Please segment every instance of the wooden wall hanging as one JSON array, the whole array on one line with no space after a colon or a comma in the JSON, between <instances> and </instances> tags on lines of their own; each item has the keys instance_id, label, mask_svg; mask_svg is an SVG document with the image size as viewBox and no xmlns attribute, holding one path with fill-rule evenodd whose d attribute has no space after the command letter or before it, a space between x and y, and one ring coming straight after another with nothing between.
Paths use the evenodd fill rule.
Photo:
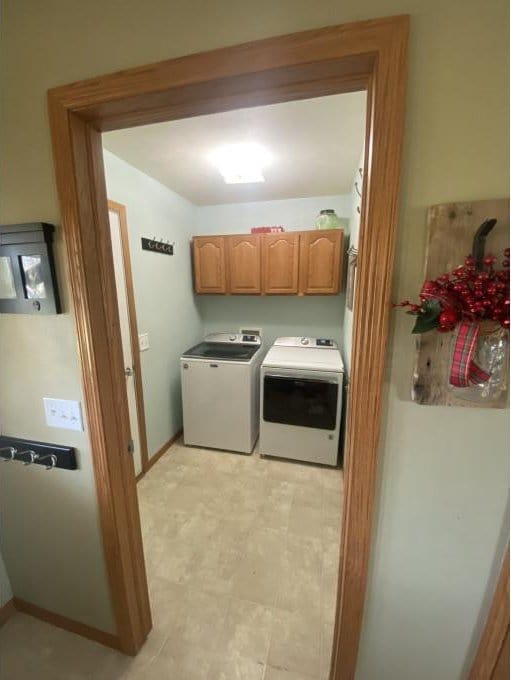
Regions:
<instances>
[{"instance_id":1,"label":"wooden wall hanging","mask_svg":"<svg viewBox=\"0 0 511 680\"><path fill-rule=\"evenodd\" d=\"M488 236L486 242L486 253L493 253L498 259L502 259L502 252L509 244L509 199L498 199L461 203L442 204L430 207L428 211L428 238L424 280L431 280L463 263L466 256L472 252L474 235L478 228L486 219L497 218L497 224ZM433 331L417 336L417 355L413 378L412 397L418 404L460 406L469 406L483 408L505 408L508 401L507 389L498 399L470 401L464 398L458 389L450 388L448 383L451 351L452 333L441 334Z\"/></svg>"}]
</instances>

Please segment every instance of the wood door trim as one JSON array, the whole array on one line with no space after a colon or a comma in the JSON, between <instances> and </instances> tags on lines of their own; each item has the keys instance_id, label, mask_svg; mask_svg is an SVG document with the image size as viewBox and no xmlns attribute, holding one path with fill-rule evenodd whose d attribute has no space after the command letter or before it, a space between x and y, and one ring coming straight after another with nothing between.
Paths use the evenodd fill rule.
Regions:
<instances>
[{"instance_id":1,"label":"wood door trim","mask_svg":"<svg viewBox=\"0 0 511 680\"><path fill-rule=\"evenodd\" d=\"M13 598L0 607L0 628L7 622L16 611L15 603Z\"/></svg>"},{"instance_id":2,"label":"wood door trim","mask_svg":"<svg viewBox=\"0 0 511 680\"><path fill-rule=\"evenodd\" d=\"M183 434L183 430L181 429L167 441L158 449L154 455L150 457L147 465L145 470L143 470L136 478L136 482L140 481L145 475L153 466L167 451L179 438Z\"/></svg>"},{"instance_id":3,"label":"wood door trim","mask_svg":"<svg viewBox=\"0 0 511 680\"><path fill-rule=\"evenodd\" d=\"M503 647L506 643L506 638L509 634L510 623L509 610L509 580L510 558L508 545L502 564L492 603L488 615L485 626L471 670L469 680L497 680L495 673Z\"/></svg>"},{"instance_id":4,"label":"wood door trim","mask_svg":"<svg viewBox=\"0 0 511 680\"><path fill-rule=\"evenodd\" d=\"M140 648L151 624L133 465L125 451L128 430L127 404L122 382L121 344L107 220L108 214L99 130L115 129L238 108L367 89L367 122L358 278L354 313L352 377L349 399L345 462L346 476L340 572L331 679L352 680L355 673L366 591L382 408L399 185L407 71L408 16L397 16L307 31L198 54L99 77L48 91L57 187L61 209L76 322L92 456L94 464L106 562L121 648L133 652Z\"/></svg>"},{"instance_id":5,"label":"wood door trim","mask_svg":"<svg viewBox=\"0 0 511 680\"><path fill-rule=\"evenodd\" d=\"M12 601L14 611L18 611L26 614L69 632L76 634L108 647L118 650L120 649L120 642L117 636L76 621L15 597Z\"/></svg>"},{"instance_id":6,"label":"wood door trim","mask_svg":"<svg viewBox=\"0 0 511 680\"><path fill-rule=\"evenodd\" d=\"M143 390L138 328L132 271L126 205L108 199L108 208L117 214L119 220L124 274L128 307L130 331L130 337L133 363L137 414L141 452L142 472L147 470L149 461Z\"/></svg>"}]
</instances>

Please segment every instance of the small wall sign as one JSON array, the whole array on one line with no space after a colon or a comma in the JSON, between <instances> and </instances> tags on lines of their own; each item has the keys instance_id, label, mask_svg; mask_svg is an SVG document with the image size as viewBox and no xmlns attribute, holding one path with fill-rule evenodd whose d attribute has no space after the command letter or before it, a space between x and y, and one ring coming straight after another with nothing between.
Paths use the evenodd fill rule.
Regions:
<instances>
[{"instance_id":1,"label":"small wall sign","mask_svg":"<svg viewBox=\"0 0 511 680\"><path fill-rule=\"evenodd\" d=\"M142 237L141 240L142 245L142 249L162 254L170 255L174 255L174 244L173 244L159 240Z\"/></svg>"}]
</instances>

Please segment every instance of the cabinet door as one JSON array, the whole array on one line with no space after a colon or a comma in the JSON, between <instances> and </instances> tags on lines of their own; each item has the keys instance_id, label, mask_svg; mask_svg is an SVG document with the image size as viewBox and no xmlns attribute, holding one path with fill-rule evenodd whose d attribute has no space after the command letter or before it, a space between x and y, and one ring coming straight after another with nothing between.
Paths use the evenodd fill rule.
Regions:
<instances>
[{"instance_id":1,"label":"cabinet door","mask_svg":"<svg viewBox=\"0 0 511 680\"><path fill-rule=\"evenodd\" d=\"M264 234L262 239L263 293L268 294L285 294L292 295L298 293L299 244L299 233L294 231L289 233Z\"/></svg>"},{"instance_id":2,"label":"cabinet door","mask_svg":"<svg viewBox=\"0 0 511 680\"><path fill-rule=\"evenodd\" d=\"M333 230L319 230L302 232L300 236L300 293L308 295L315 294L335 294L339 292L340 288L341 265L343 234L342 230L335 229Z\"/></svg>"},{"instance_id":3,"label":"cabinet door","mask_svg":"<svg viewBox=\"0 0 511 680\"><path fill-rule=\"evenodd\" d=\"M257 235L239 235L226 237L227 244L229 281L229 292L233 294L261 294L261 266L260 237Z\"/></svg>"},{"instance_id":4,"label":"cabinet door","mask_svg":"<svg viewBox=\"0 0 511 680\"><path fill-rule=\"evenodd\" d=\"M225 242L224 237L217 236L205 237L193 237L193 249L195 288L196 293L225 294L227 289L226 282L225 251Z\"/></svg>"}]
</instances>

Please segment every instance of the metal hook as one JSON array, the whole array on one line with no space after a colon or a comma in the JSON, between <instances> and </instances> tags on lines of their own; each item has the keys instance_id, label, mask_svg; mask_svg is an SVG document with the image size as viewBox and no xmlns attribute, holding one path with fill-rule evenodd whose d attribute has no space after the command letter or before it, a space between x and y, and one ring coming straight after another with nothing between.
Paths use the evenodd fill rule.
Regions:
<instances>
[{"instance_id":1,"label":"metal hook","mask_svg":"<svg viewBox=\"0 0 511 680\"><path fill-rule=\"evenodd\" d=\"M46 455L38 458L38 462L41 462L49 458L51 462L49 465L45 465L45 470L50 470L55 468L57 464L57 456L54 454L48 454Z\"/></svg>"},{"instance_id":2,"label":"metal hook","mask_svg":"<svg viewBox=\"0 0 511 680\"><path fill-rule=\"evenodd\" d=\"M22 451L16 453L17 457L22 455L27 454L31 457L29 461L22 461L23 465L30 465L34 463L39 458L39 454L34 451L30 449Z\"/></svg>"},{"instance_id":3,"label":"metal hook","mask_svg":"<svg viewBox=\"0 0 511 680\"><path fill-rule=\"evenodd\" d=\"M14 460L17 452L17 449L13 447L9 446L8 447L4 447L0 448L0 453L4 451L8 451L9 453L9 457L7 457L1 456L1 457L4 462L8 462Z\"/></svg>"},{"instance_id":4,"label":"metal hook","mask_svg":"<svg viewBox=\"0 0 511 680\"><path fill-rule=\"evenodd\" d=\"M362 195L358 187L358 182L355 182L355 188L356 192L359 197L362 197Z\"/></svg>"}]
</instances>

